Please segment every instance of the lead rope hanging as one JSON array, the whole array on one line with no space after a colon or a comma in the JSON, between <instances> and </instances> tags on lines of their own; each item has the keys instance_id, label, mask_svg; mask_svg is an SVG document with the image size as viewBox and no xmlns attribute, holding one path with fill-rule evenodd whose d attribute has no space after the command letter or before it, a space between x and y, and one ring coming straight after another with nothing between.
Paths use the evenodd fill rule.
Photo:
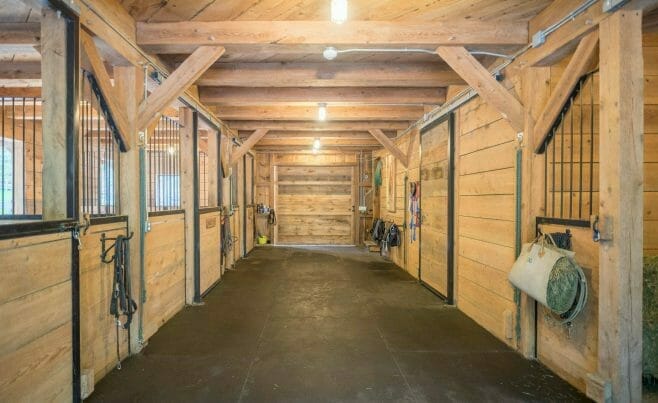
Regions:
<instances>
[{"instance_id":1,"label":"lead rope hanging","mask_svg":"<svg viewBox=\"0 0 658 403\"><path fill-rule=\"evenodd\" d=\"M121 370L119 330L121 327L127 330L129 338L128 342L129 356L130 354L130 326L134 314L137 310L137 303L132 299L131 292L130 251L129 246L129 242L133 234L128 237L120 235L115 238L106 238L104 233L101 237L102 249L101 260L105 263L114 263L114 267L112 293L110 304L110 314L114 316L116 327L116 339L117 369ZM105 249L105 243L108 239L116 241L109 248ZM114 255L109 259L106 258L110 249L114 249ZM125 322L121 323L121 316L125 316Z\"/></svg>"}]
</instances>

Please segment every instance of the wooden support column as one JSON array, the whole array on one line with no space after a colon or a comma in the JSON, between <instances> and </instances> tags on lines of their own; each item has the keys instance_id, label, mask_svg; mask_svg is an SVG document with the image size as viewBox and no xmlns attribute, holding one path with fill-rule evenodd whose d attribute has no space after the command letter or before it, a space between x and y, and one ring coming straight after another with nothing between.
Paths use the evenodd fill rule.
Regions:
<instances>
[{"instance_id":1,"label":"wooden support column","mask_svg":"<svg viewBox=\"0 0 658 403\"><path fill-rule=\"evenodd\" d=\"M186 304L194 304L195 262L195 197L199 196L194 194L195 187L194 184L196 179L195 175L194 156L197 151L194 146L195 143L194 138L195 134L193 125L193 111L189 108L181 108L179 114L181 126L180 133L180 163L181 175L180 179L181 189L181 197L182 207L185 212L184 224L185 230L185 270Z\"/></svg>"},{"instance_id":2,"label":"wooden support column","mask_svg":"<svg viewBox=\"0 0 658 403\"><path fill-rule=\"evenodd\" d=\"M42 50L41 55L43 114L43 171L42 189L43 197L43 220L58 220L68 218L67 205L67 135L68 131L67 120L68 113L66 100L74 94L68 94L67 72L66 19L53 10L43 7L41 23Z\"/></svg>"},{"instance_id":3,"label":"wooden support column","mask_svg":"<svg viewBox=\"0 0 658 403\"><path fill-rule=\"evenodd\" d=\"M208 206L213 207L218 205L218 165L219 161L218 154L218 138L219 134L211 130L208 135L207 146L208 147L207 151L208 165L207 169L208 187Z\"/></svg>"},{"instance_id":4,"label":"wooden support column","mask_svg":"<svg viewBox=\"0 0 658 403\"><path fill-rule=\"evenodd\" d=\"M642 315L643 239L643 65L642 38L642 11L620 10L600 23L600 192L599 213L601 229L599 280L598 376L590 376L587 385L587 395L599 401L636 402L642 401Z\"/></svg>"},{"instance_id":5,"label":"wooden support column","mask_svg":"<svg viewBox=\"0 0 658 403\"><path fill-rule=\"evenodd\" d=\"M114 68L115 85L116 93L122 95L123 114L126 118L126 146L129 151L119 154L120 174L120 214L128 216L128 229L135 234L131 241L131 251L130 262L132 270L131 277L133 298L138 302L138 316L144 310L144 302L141 293L141 277L140 272L142 265L140 254L140 249L142 245L142 240L140 236L140 226L143 220L147 220L148 216L142 218L140 199L140 150L144 144L137 132L136 123L139 103L143 95L144 89L144 83L143 70L137 67L125 66ZM133 353L139 352L144 344L139 329L139 320L133 320L131 327L131 349Z\"/></svg>"},{"instance_id":6,"label":"wooden support column","mask_svg":"<svg viewBox=\"0 0 658 403\"><path fill-rule=\"evenodd\" d=\"M534 129L536 120L545 106L550 94L550 67L541 67L533 68L529 67L522 71L521 82L522 97L525 108L525 125L522 143L521 190L521 243L531 242L535 237L535 225L536 217L545 215L543 195L544 181L543 171L545 155L534 154L535 139L538 135ZM535 306L535 301L525 293L521 293L520 298L519 336L518 345L520 352L527 358L532 359L536 357Z\"/></svg>"}]
</instances>

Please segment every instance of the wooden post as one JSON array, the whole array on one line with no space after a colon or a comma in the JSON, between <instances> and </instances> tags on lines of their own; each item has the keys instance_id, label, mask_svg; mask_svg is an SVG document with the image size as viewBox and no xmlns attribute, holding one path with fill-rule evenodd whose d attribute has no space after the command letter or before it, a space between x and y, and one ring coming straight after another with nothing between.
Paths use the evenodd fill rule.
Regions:
<instances>
[{"instance_id":1,"label":"wooden post","mask_svg":"<svg viewBox=\"0 0 658 403\"><path fill-rule=\"evenodd\" d=\"M58 220L67 218L67 115L67 99L74 94L68 94L66 76L67 71L66 18L55 11L44 6L42 13L41 22L41 55L43 118L43 170L42 190L43 198L43 220Z\"/></svg>"},{"instance_id":2,"label":"wooden post","mask_svg":"<svg viewBox=\"0 0 658 403\"><path fill-rule=\"evenodd\" d=\"M138 313L140 320L133 321L131 328L131 349L133 353L139 352L143 346L144 341L139 326L144 305L144 295L140 295L142 263L140 253L142 242L140 235L140 227L142 220L147 220L149 216L141 217L140 192L140 150L145 144L138 134L136 124L139 104L144 93L144 77L141 68L129 66L122 67L116 66L114 70L115 86L115 94L122 94L123 113L126 118L127 128L126 138L128 142L129 151L119 154L120 174L120 214L128 216L128 229L135 234L131 241L131 251L130 262L132 270L131 277L133 297L138 303Z\"/></svg>"},{"instance_id":3,"label":"wooden post","mask_svg":"<svg viewBox=\"0 0 658 403\"><path fill-rule=\"evenodd\" d=\"M642 401L642 307L643 243L643 65L642 38L642 11L621 9L600 23L600 195L599 218L608 224L600 245L598 351L598 377L590 375L587 389L588 395L596 400L611 400L617 402Z\"/></svg>"},{"instance_id":4,"label":"wooden post","mask_svg":"<svg viewBox=\"0 0 658 403\"><path fill-rule=\"evenodd\" d=\"M194 154L198 151L194 147L193 111L188 108L180 108L180 115L181 123L180 138L181 200L185 215L185 265L186 303L190 304L194 303L195 246L194 244L195 232L194 179Z\"/></svg>"},{"instance_id":5,"label":"wooden post","mask_svg":"<svg viewBox=\"0 0 658 403\"><path fill-rule=\"evenodd\" d=\"M210 207L219 206L217 198L218 194L218 135L220 135L213 130L208 130L207 147L207 155L208 161L207 174L208 184L207 188L208 194L208 206Z\"/></svg>"},{"instance_id":6,"label":"wooden post","mask_svg":"<svg viewBox=\"0 0 658 403\"><path fill-rule=\"evenodd\" d=\"M530 242L535 238L535 217L544 215L543 207L543 186L544 188L543 165L545 155L539 155L534 153L535 138L542 135L535 132L536 120L540 115L550 95L550 68L546 67L527 68L523 72L521 78L521 90L525 112L524 134L521 144L522 152L521 239L521 243ZM535 301L525 293L520 293L520 306L519 328L520 332L519 349L526 358L532 359L536 357L535 306Z\"/></svg>"}]
</instances>

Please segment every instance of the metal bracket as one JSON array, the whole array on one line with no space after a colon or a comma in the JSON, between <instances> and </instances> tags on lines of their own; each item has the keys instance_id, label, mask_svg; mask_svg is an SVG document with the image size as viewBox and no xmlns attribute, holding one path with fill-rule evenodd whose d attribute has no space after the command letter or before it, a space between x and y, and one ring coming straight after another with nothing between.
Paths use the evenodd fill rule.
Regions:
<instances>
[{"instance_id":1,"label":"metal bracket","mask_svg":"<svg viewBox=\"0 0 658 403\"><path fill-rule=\"evenodd\" d=\"M605 241L613 241L613 221L612 217L608 216L592 216L591 221L592 225L593 239L594 242Z\"/></svg>"},{"instance_id":2,"label":"metal bracket","mask_svg":"<svg viewBox=\"0 0 658 403\"><path fill-rule=\"evenodd\" d=\"M604 0L602 4L602 8L603 12L612 12L624 5L624 4L628 2L628 0Z\"/></svg>"}]
</instances>

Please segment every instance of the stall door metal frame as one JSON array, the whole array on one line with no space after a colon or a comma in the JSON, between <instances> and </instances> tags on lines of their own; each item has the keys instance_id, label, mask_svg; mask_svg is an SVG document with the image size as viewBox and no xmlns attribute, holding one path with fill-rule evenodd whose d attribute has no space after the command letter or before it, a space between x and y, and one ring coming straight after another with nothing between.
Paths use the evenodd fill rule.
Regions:
<instances>
[{"instance_id":1,"label":"stall door metal frame","mask_svg":"<svg viewBox=\"0 0 658 403\"><path fill-rule=\"evenodd\" d=\"M451 112L422 127L420 131L419 148L420 159L419 174L422 169L422 136L440 124L448 123L448 152L447 217L446 253L447 269L447 295L444 295L422 280L422 246L423 228L424 224L421 217L421 224L419 234L419 259L418 278L420 283L432 292L451 305L454 303L454 215L455 198L454 189L455 166L454 162L455 146L454 113ZM421 196L419 200L420 214L422 218L423 211L422 202L423 188L422 179L420 179L421 185Z\"/></svg>"}]
</instances>

